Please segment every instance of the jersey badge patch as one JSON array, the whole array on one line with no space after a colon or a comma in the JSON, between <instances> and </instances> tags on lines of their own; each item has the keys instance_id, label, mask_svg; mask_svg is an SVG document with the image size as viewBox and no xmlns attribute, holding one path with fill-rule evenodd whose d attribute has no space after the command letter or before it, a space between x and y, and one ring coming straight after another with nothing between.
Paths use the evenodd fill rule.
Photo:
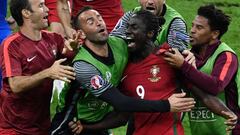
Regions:
<instances>
[{"instance_id":1,"label":"jersey badge patch","mask_svg":"<svg viewBox=\"0 0 240 135\"><path fill-rule=\"evenodd\" d=\"M157 76L160 71L160 69L157 65L153 65L151 69L150 70L151 75L152 73L152 77L147 79L150 80L150 81L155 83L156 82L157 82L162 78Z\"/></svg>"},{"instance_id":2,"label":"jersey badge patch","mask_svg":"<svg viewBox=\"0 0 240 135\"><path fill-rule=\"evenodd\" d=\"M107 82L110 82L112 76L111 72L107 71L106 74L106 78Z\"/></svg>"},{"instance_id":3,"label":"jersey badge patch","mask_svg":"<svg viewBox=\"0 0 240 135\"><path fill-rule=\"evenodd\" d=\"M102 87L104 82L104 81L101 76L97 75L96 75L92 77L91 80L91 87L94 89L98 89Z\"/></svg>"}]
</instances>

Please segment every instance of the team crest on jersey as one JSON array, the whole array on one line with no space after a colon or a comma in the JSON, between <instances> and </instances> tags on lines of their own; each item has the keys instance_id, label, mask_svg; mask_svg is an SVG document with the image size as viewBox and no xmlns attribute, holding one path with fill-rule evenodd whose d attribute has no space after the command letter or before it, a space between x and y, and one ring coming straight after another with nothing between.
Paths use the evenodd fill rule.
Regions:
<instances>
[{"instance_id":1,"label":"team crest on jersey","mask_svg":"<svg viewBox=\"0 0 240 135\"><path fill-rule=\"evenodd\" d=\"M152 77L151 78L147 78L152 82L157 82L162 78L157 76L160 71L160 69L157 65L153 65L151 69L150 70L151 75L152 73Z\"/></svg>"},{"instance_id":2,"label":"team crest on jersey","mask_svg":"<svg viewBox=\"0 0 240 135\"><path fill-rule=\"evenodd\" d=\"M92 77L91 80L91 87L94 89L98 89L102 87L104 82L104 81L101 76L97 75L96 75Z\"/></svg>"}]
</instances>

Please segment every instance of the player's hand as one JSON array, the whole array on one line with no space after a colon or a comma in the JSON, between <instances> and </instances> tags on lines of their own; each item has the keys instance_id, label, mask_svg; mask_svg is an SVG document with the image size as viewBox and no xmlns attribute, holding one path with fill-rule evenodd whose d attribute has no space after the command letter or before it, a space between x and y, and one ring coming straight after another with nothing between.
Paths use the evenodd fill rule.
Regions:
<instances>
[{"instance_id":1,"label":"player's hand","mask_svg":"<svg viewBox=\"0 0 240 135\"><path fill-rule=\"evenodd\" d=\"M72 39L74 39L74 34L75 36L77 32L75 32L77 31L70 27L64 27L67 37L67 38Z\"/></svg>"},{"instance_id":2,"label":"player's hand","mask_svg":"<svg viewBox=\"0 0 240 135\"><path fill-rule=\"evenodd\" d=\"M74 36L73 34L73 39L70 38L65 40L64 44L64 48L63 49L62 54L65 54L68 50L72 51L77 52L80 46L79 40L79 36L80 34L78 31Z\"/></svg>"},{"instance_id":3,"label":"player's hand","mask_svg":"<svg viewBox=\"0 0 240 135\"><path fill-rule=\"evenodd\" d=\"M165 56L164 55L164 60L165 60L171 65L177 68L181 68L181 66L182 66L184 62L184 58L182 54L179 52L177 48L171 48L171 50L170 48L168 52L167 50L164 54Z\"/></svg>"},{"instance_id":4,"label":"player's hand","mask_svg":"<svg viewBox=\"0 0 240 135\"><path fill-rule=\"evenodd\" d=\"M61 65L65 60L66 62L66 57L65 59L61 59L54 62L54 63L51 67L47 69L47 73L49 77L49 78L61 80L67 82L71 82L71 80L75 80L75 75L74 68L69 66Z\"/></svg>"},{"instance_id":5,"label":"player's hand","mask_svg":"<svg viewBox=\"0 0 240 135\"><path fill-rule=\"evenodd\" d=\"M191 111L192 107L193 108L195 104L195 102L193 98L189 98L185 97L186 95L186 93L178 93L171 95L168 99L168 100L170 104L170 111L173 112L186 112Z\"/></svg>"},{"instance_id":6,"label":"player's hand","mask_svg":"<svg viewBox=\"0 0 240 135\"><path fill-rule=\"evenodd\" d=\"M229 112L224 111L220 112L223 114L226 120L224 123L226 124L224 125L227 125L226 131L229 132L233 129L234 129L237 123L238 118L233 112L229 111Z\"/></svg>"},{"instance_id":7,"label":"player's hand","mask_svg":"<svg viewBox=\"0 0 240 135\"><path fill-rule=\"evenodd\" d=\"M69 123L68 125L74 135L78 135L82 132L83 128L83 127L80 121L79 120L77 121L74 120L70 122Z\"/></svg>"},{"instance_id":8,"label":"player's hand","mask_svg":"<svg viewBox=\"0 0 240 135\"><path fill-rule=\"evenodd\" d=\"M185 50L181 53L186 57L184 58L185 60L186 61L194 67L196 68L196 60L194 54L188 50Z\"/></svg>"}]
</instances>

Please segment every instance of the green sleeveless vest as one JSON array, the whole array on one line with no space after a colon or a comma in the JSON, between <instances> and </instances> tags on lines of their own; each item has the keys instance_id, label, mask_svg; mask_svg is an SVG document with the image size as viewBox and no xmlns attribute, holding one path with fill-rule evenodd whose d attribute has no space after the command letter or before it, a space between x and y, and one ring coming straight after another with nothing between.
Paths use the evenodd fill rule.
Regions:
<instances>
[{"instance_id":1,"label":"green sleeveless vest","mask_svg":"<svg viewBox=\"0 0 240 135\"><path fill-rule=\"evenodd\" d=\"M225 132L226 127L224 123L225 119L213 113L204 106L203 103L198 100L197 99L195 107L189 114L190 125L191 129L192 135L208 135L212 134L217 135L226 135L226 130ZM235 53L231 48L224 43L221 43L217 49L214 53L207 61L204 66L199 69L201 71L205 73L210 75L211 73L216 59L219 54L225 51L229 51ZM238 70L237 73L235 80L238 86L238 91L240 82L239 78L240 70ZM225 96L224 92L222 92L217 95L224 103L225 101Z\"/></svg>"},{"instance_id":2,"label":"green sleeveless vest","mask_svg":"<svg viewBox=\"0 0 240 135\"><path fill-rule=\"evenodd\" d=\"M167 42L167 39L170 27L170 23L176 18L182 18L180 19L184 20L182 16L175 10L166 4L167 9L165 15L163 17L165 18L165 22L160 33L159 33L155 42L156 45L161 45L165 42ZM132 11L136 12L140 10L141 8L142 7L137 7Z\"/></svg>"},{"instance_id":3,"label":"green sleeveless vest","mask_svg":"<svg viewBox=\"0 0 240 135\"><path fill-rule=\"evenodd\" d=\"M96 67L101 73L104 79L110 82L116 87L119 83L122 76L122 74L127 63L128 57L127 45L122 39L115 37L109 37L108 42L109 46L112 50L115 63L112 65L108 66L99 61L92 56L85 48L81 47L78 53L75 57L73 61L73 62L80 61L84 61L89 63ZM99 99L91 94L90 90L86 90L86 93L84 97L80 98L77 104L77 115L78 119L80 119L86 122L95 122L101 120L108 112L112 111L113 108L107 103ZM69 88L69 84L66 84L66 86L63 90L60 95L60 99L58 107L58 109L62 110L65 103L65 100L64 100L67 93L67 88Z\"/></svg>"}]
</instances>

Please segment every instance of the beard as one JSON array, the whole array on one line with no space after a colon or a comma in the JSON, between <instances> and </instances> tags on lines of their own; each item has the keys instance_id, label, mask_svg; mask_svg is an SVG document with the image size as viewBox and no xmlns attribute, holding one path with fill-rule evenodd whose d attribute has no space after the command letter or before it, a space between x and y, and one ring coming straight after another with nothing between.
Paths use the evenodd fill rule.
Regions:
<instances>
[{"instance_id":1,"label":"beard","mask_svg":"<svg viewBox=\"0 0 240 135\"><path fill-rule=\"evenodd\" d=\"M108 37L109 36L88 36L87 39L91 42L98 45L105 45L107 43Z\"/></svg>"},{"instance_id":2,"label":"beard","mask_svg":"<svg viewBox=\"0 0 240 135\"><path fill-rule=\"evenodd\" d=\"M88 40L91 42L97 45L103 46L104 45L107 43L107 39L105 40Z\"/></svg>"}]
</instances>

